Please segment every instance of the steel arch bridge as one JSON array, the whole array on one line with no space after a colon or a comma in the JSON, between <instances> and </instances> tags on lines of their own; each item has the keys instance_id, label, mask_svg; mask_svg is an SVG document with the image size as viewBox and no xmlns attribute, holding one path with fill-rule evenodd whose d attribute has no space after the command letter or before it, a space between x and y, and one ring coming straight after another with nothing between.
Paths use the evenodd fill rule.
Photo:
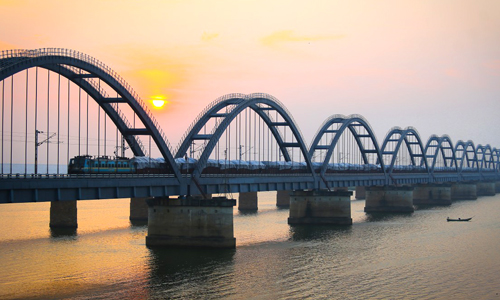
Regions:
<instances>
[{"instance_id":1,"label":"steel arch bridge","mask_svg":"<svg viewBox=\"0 0 500 300\"><path fill-rule=\"evenodd\" d=\"M455 148L456 162L457 160L456 166L461 174L464 170L473 170L479 172L479 166L477 158L476 149L473 142L469 140L465 142L460 140L456 143Z\"/></svg>"},{"instance_id":2,"label":"steel arch bridge","mask_svg":"<svg viewBox=\"0 0 500 300\"><path fill-rule=\"evenodd\" d=\"M58 48L44 48L35 50L20 50L2 51L0 58L0 81L4 80L10 76L30 68L40 67L62 75L80 87L92 97L110 118L114 123L129 145L135 156L144 156L145 152L144 147L136 140L135 136L140 135L151 136L171 170L180 182L181 176L176 166L169 147L168 141L151 113L137 94L117 73L97 59L77 51ZM123 114L112 105L118 103L127 103L142 122L145 128L133 128ZM100 84L101 80L110 86L116 93L117 97L110 97L101 88Z\"/></svg>"},{"instance_id":3,"label":"steel arch bridge","mask_svg":"<svg viewBox=\"0 0 500 300\"><path fill-rule=\"evenodd\" d=\"M229 94L216 99L201 112L188 129L174 152L159 125L145 104L129 85L115 72L98 60L80 52L65 49L46 48L34 50L16 50L2 51L0 55L0 81L2 85L2 119L4 115L4 94L9 87L7 80L11 78L11 111L14 104L14 75L26 71L27 82L30 69L44 69L62 76L88 94L112 122L128 144L134 157L151 156L151 144L148 152L139 138L145 136L153 141L165 165L163 175L138 174L121 177L106 176L108 192L94 192L86 197L80 188L89 177L64 174L49 174L48 167L44 182L37 185L40 190L48 179L70 178L77 190L67 194L60 189L68 183L53 183L58 199L75 198L133 196L162 196L189 193L189 189L201 193L214 193L229 190L234 192L284 189L327 188L354 185L406 184L469 180L498 180L500 171L500 150L489 145L476 145L471 141L453 143L450 137L432 135L425 144L415 128L391 128L380 146L372 128L366 119L358 115L332 115L320 126L309 148L292 116L279 100L268 94ZM12 183L27 182L16 185L25 192L26 186L41 178L28 173L4 173L4 156L2 147L2 176L0 180L0 190L9 191L2 194L9 199L0 202L14 202ZM215 158L219 167L227 169L212 174L209 167ZM122 110L123 106L134 113L133 126ZM253 156L256 169L249 170L242 167ZM103 178L94 176L95 185L99 186ZM4 144L4 126L2 121L2 145ZM189 165L189 169L183 175L183 165ZM135 116L140 120L140 126L135 126ZM68 87L68 125L70 116ZM237 166L228 171L230 162ZM37 189L34 199L39 199ZM13 152L11 135L11 158ZM231 160L231 155L240 159Z\"/></svg>"},{"instance_id":4,"label":"steel arch bridge","mask_svg":"<svg viewBox=\"0 0 500 300\"><path fill-rule=\"evenodd\" d=\"M256 93L248 95L240 94L230 94L222 97L211 104L207 107L188 131L183 139L183 141L176 153L175 157L180 158L186 155L189 147L195 140L208 140L204 147L196 168L193 174L195 178L199 178L207 163L208 158L214 149L215 145L220 139L223 132L226 131L230 123L247 108L253 110L264 122L267 125L278 145L280 153L287 162L292 160L290 153L289 148L298 148L304 157L307 165L307 169L314 179L315 175L309 156L307 148L303 140L302 136L291 115L281 103L275 98L267 94ZM208 121L213 118L217 118L216 126L210 134L202 134L201 130ZM295 142L286 142L278 127L286 127L292 132ZM272 112L277 113L285 121L279 122L272 118Z\"/></svg>"},{"instance_id":5,"label":"steel arch bridge","mask_svg":"<svg viewBox=\"0 0 500 300\"><path fill-rule=\"evenodd\" d=\"M312 158L316 156L325 157L320 164L319 173L324 182L326 183L325 175L330 166L330 161L334 160L333 156L334 150L339 148L341 138L347 136L347 130L351 133L355 143L355 149L358 150L361 157L360 162L365 165L369 165L370 161L368 155L372 154L376 155L377 161L380 161L381 170L385 175L386 172L383 161L381 160L382 154L375 136L368 122L361 115L352 115L347 117L342 115L333 115L324 122L319 129L314 138L309 151L309 156ZM339 156L338 163L345 158ZM321 155L320 152L327 152ZM331 137L327 138L330 133ZM342 154L340 151L338 154Z\"/></svg>"},{"instance_id":6,"label":"steel arch bridge","mask_svg":"<svg viewBox=\"0 0 500 300\"><path fill-rule=\"evenodd\" d=\"M405 148L409 154L410 162L409 166L413 168L420 166L424 167L423 171L429 174L431 172L427 161L424 148L418 131L412 127L408 127L404 129L397 127L393 127L387 134L382 145L382 154L383 158L382 161L386 160L390 163L387 166L387 174L392 175L395 170L398 157L401 147ZM389 149L391 143L395 143L391 150Z\"/></svg>"},{"instance_id":7,"label":"steel arch bridge","mask_svg":"<svg viewBox=\"0 0 500 300\"><path fill-rule=\"evenodd\" d=\"M430 159L431 161L429 173L434 174L438 160L441 158L444 164L444 168L452 168L453 171L457 171L456 164L457 166L456 159L453 144L449 136L446 135L439 137L435 135L432 135L427 142L424 151L426 154L426 158L428 165Z\"/></svg>"}]
</instances>

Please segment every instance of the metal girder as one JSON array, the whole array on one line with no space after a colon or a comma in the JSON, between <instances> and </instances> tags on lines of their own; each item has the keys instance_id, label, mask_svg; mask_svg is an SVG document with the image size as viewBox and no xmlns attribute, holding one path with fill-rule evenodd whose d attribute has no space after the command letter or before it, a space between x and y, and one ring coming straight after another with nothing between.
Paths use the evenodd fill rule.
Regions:
<instances>
[{"instance_id":1,"label":"metal girder","mask_svg":"<svg viewBox=\"0 0 500 300\"><path fill-rule=\"evenodd\" d=\"M410 155L412 165L416 165L415 158L418 157L423 157L422 161L425 166L427 173L430 174L429 168L425 157L424 148L419 135L415 128L410 127L403 129L396 127L388 132L381 147L383 155L392 155L390 164L388 167L388 173L392 176L398 153L403 143L406 145L406 148ZM397 143L393 151L389 151L385 150L389 142L397 142ZM411 145L418 145L421 152L421 154L416 154L411 147ZM416 142L407 140L409 136L415 137L417 141ZM394 138L395 134L399 136L399 138Z\"/></svg>"},{"instance_id":2,"label":"metal girder","mask_svg":"<svg viewBox=\"0 0 500 300\"><path fill-rule=\"evenodd\" d=\"M445 168L448 166L448 159L451 159L450 167L454 165L458 174L458 169L456 166L456 158L454 148L450 138L446 135L439 137L433 134L429 139L425 147L424 152L426 158L432 158L432 163L430 169L430 174L434 174L435 167L440 151L444 159ZM451 150L452 156L450 157L446 155L444 151L445 149ZM433 154L428 154L429 148L436 148ZM436 142L436 144L432 144L430 143ZM427 161L427 159L424 160Z\"/></svg>"},{"instance_id":3,"label":"metal girder","mask_svg":"<svg viewBox=\"0 0 500 300\"><path fill-rule=\"evenodd\" d=\"M360 152L363 158L364 163L368 164L368 159L366 155L368 153L376 153L378 158L381 160L382 156L374 134L367 121L360 116L355 115L351 116L333 115L326 120L322 125L314 138L309 150L309 156L313 158L315 150L327 150L321 169L320 174L324 175L325 173L334 150L340 138L346 129L350 130L354 137L358 146ZM370 137L375 149L365 149L363 144L360 139L360 134L356 131L355 127L363 127L368 133L367 135ZM326 148L324 144L319 146L322 136L327 133L334 133L334 136L330 144ZM329 127L333 125L337 123L340 127L336 129L332 129ZM385 174L385 169L382 161L382 168Z\"/></svg>"},{"instance_id":4,"label":"metal girder","mask_svg":"<svg viewBox=\"0 0 500 300\"><path fill-rule=\"evenodd\" d=\"M218 125L209 141L206 145L201 155L193 172L193 178L198 179L206 165L207 161L211 154L215 146L225 131L234 119L247 108L253 109L264 121L269 128L278 144L283 155L286 161L290 161L290 157L286 148L289 147L299 147L304 157L311 176L315 179L315 174L303 139L298 129L286 109L271 96L266 94L252 94L248 95L236 94L235 98L227 97L219 103L215 104L212 109L207 109L205 115L206 116L210 115L226 106L228 102L238 103ZM262 113L262 105L266 105L274 110L284 119L291 131L297 143L287 143L283 141L281 135L272 124L273 123L268 114ZM206 123L206 118L202 116L184 140L183 144L189 146L190 142L195 134L194 131L199 131L204 126L200 125ZM181 147L175 156L184 155L183 151L186 151Z\"/></svg>"},{"instance_id":5,"label":"metal girder","mask_svg":"<svg viewBox=\"0 0 500 300\"><path fill-rule=\"evenodd\" d=\"M104 103L127 103L127 100L123 98L119 97L101 97L99 100L99 102Z\"/></svg>"},{"instance_id":6,"label":"metal girder","mask_svg":"<svg viewBox=\"0 0 500 300\"><path fill-rule=\"evenodd\" d=\"M52 48L45 48L33 50L14 50L7 53L17 58L4 67L0 69L0 81L20 71L34 67L38 67L47 68L55 72L61 72L58 70L69 70L64 66L69 66L80 69L87 73L82 74L78 73L68 74L68 72L60 75L71 75L66 77L82 87L84 78L91 78L91 75L85 74L92 74L93 78L98 78L104 82L126 101L137 116L150 132L150 134L165 160L175 174L176 178L181 181L182 177L165 140L155 122L143 106L141 101L132 89L127 85L123 79L108 67L96 59L82 53L68 49ZM98 101L103 97L99 91L94 100ZM104 104L109 105L109 103L101 103L102 108ZM125 139L130 143L131 139ZM134 151L135 155L139 151ZM132 142L131 148L134 146Z\"/></svg>"}]
</instances>

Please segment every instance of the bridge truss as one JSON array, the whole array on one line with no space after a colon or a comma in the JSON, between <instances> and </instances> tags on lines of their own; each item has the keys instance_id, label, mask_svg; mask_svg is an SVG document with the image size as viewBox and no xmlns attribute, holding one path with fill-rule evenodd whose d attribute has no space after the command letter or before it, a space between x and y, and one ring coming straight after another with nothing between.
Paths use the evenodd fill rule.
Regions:
<instances>
[{"instance_id":1,"label":"bridge truss","mask_svg":"<svg viewBox=\"0 0 500 300\"><path fill-rule=\"evenodd\" d=\"M0 202L13 202L15 197L10 187L12 179L31 181L43 178L70 179L75 188L82 184L82 179L92 177L97 187L103 176L111 183L109 192L93 192L86 196L82 190L72 193L72 198L167 195L193 193L215 193L260 190L313 188L329 188L352 185L393 184L469 180L498 179L500 171L500 151L488 145L476 145L471 141L458 141L455 145L449 136L431 136L425 144L415 128L392 128L380 144L367 120L358 115L333 115L320 126L309 147L293 117L279 100L268 94L228 94L210 103L193 122L174 151L158 123L146 104L116 72L95 58L73 50L53 48L31 50L10 50L0 52L1 129L0 166L0 187L6 191ZM157 176L148 171L142 174L98 174L76 175L66 174L66 165L72 157L81 155L142 157L151 163L161 161L161 170ZM123 186L123 178L133 178L127 186ZM158 186L147 185L154 176Z\"/></svg>"}]
</instances>

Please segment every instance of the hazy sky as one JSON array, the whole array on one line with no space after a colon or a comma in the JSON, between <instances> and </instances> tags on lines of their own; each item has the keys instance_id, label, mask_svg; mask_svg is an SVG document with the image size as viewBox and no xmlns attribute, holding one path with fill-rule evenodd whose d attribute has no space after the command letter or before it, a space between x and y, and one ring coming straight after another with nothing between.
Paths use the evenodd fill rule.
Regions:
<instances>
[{"instance_id":1,"label":"hazy sky","mask_svg":"<svg viewBox=\"0 0 500 300\"><path fill-rule=\"evenodd\" d=\"M450 0L284 1L256 0L182 1L94 0L78 1L0 0L0 49L58 47L77 50L98 58L123 76L145 100L157 95L165 95L170 102L162 111L155 110L155 115L172 144L176 144L191 122L205 106L218 97L233 92L245 93L260 92L269 93L283 102L295 118L308 144L324 120L334 114L360 114L367 118L381 143L388 130L394 126L415 126L425 142L431 134L449 134L453 142L470 139L477 143L500 147L500 134L498 116L500 109L500 0Z\"/></svg>"}]
</instances>

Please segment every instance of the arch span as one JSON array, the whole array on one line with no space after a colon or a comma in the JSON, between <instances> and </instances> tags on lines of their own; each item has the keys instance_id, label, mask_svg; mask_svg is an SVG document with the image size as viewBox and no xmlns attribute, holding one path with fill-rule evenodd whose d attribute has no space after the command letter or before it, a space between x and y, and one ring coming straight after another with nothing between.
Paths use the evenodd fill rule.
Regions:
<instances>
[{"instance_id":1,"label":"arch span","mask_svg":"<svg viewBox=\"0 0 500 300\"><path fill-rule=\"evenodd\" d=\"M469 140L465 142L459 139L455 146L455 152L458 172L461 173L465 170L469 171L472 170L479 171L479 165L478 165L476 149L473 142Z\"/></svg>"},{"instance_id":2,"label":"arch span","mask_svg":"<svg viewBox=\"0 0 500 300\"><path fill-rule=\"evenodd\" d=\"M427 142L424 151L427 163L429 163L429 159L433 160L429 168L432 175L436 169L436 164L439 158L439 153L443 158L443 162L445 170L448 170L448 168L454 168L454 171L458 172L455 153L454 149L453 144L449 136L445 135L439 137L435 135L432 135Z\"/></svg>"},{"instance_id":3,"label":"arch span","mask_svg":"<svg viewBox=\"0 0 500 300\"><path fill-rule=\"evenodd\" d=\"M368 123L362 116L358 115L342 116L344 115L333 115L326 120L320 127L315 136L309 150L309 155L311 158L315 156L317 150L326 150L327 152L322 163L320 171L321 177L325 174L335 148L339 142L340 139L346 130L350 131L354 137L357 147L361 154L364 164L370 164L367 154L372 153L377 155L377 159L381 162L381 166L384 173L385 171L378 143L370 125ZM330 133L334 135L328 144L319 144L325 135ZM373 148L368 148L365 144L362 139L369 139ZM359 129L362 128L367 131L363 134ZM338 127L333 130L331 127Z\"/></svg>"},{"instance_id":4,"label":"arch span","mask_svg":"<svg viewBox=\"0 0 500 300\"><path fill-rule=\"evenodd\" d=\"M484 146L480 144L479 144L476 149L477 156L478 160L479 169L482 170L489 170L494 168L494 162L493 151L490 145L488 144Z\"/></svg>"},{"instance_id":5,"label":"arch span","mask_svg":"<svg viewBox=\"0 0 500 300\"><path fill-rule=\"evenodd\" d=\"M183 141L176 153L176 157L181 157L186 155L189 146L193 141L202 139L208 141L203 149L193 173L195 179L200 177L203 170L206 166L208 160L218 141L234 119L246 109L249 108L255 112L265 123L271 132L279 147L281 153L286 161L290 161L291 157L289 152L289 148L299 148L305 160L308 169L312 176L315 176L308 154L307 149L300 132L293 119L282 103L272 96L267 94L256 93L247 95L241 94L230 94L222 97L211 103L199 116L187 132ZM277 127L288 127L292 133L296 142L291 143L285 141ZM210 134L203 134L200 132L204 125L212 118L218 118L218 121ZM271 116L270 111L276 112L285 122L276 122ZM220 111L230 106L232 107L224 112Z\"/></svg>"},{"instance_id":6,"label":"arch span","mask_svg":"<svg viewBox=\"0 0 500 300\"><path fill-rule=\"evenodd\" d=\"M500 150L494 147L492 150L493 161L493 165L496 172L498 172L500 169Z\"/></svg>"},{"instance_id":7,"label":"arch span","mask_svg":"<svg viewBox=\"0 0 500 300\"><path fill-rule=\"evenodd\" d=\"M392 174L393 173L398 156L399 151L404 141L404 144L410 156L411 165L416 167L421 165L423 161L426 172L429 173L429 167L425 155L424 147L419 134L415 128L409 127L402 129L399 127L394 127L389 131L384 140L381 151L384 158L387 156L390 160L390 164L387 168L387 174ZM392 150L387 149L390 142L396 143ZM417 165L417 159L420 159L419 163Z\"/></svg>"},{"instance_id":8,"label":"arch span","mask_svg":"<svg viewBox=\"0 0 500 300\"><path fill-rule=\"evenodd\" d=\"M136 136L141 135L149 135L157 146L168 166L173 172L178 180L182 179L179 171L171 153L168 141L150 112L144 103L131 87L113 70L95 58L77 51L58 48L44 48L32 50L14 50L2 51L0 55L0 81L24 70L36 67L44 68L57 73L69 79L88 93L107 114L127 141L135 156L142 156L145 152ZM112 105L116 103L127 103L143 124L145 128L132 128L122 113ZM94 80L103 81L116 92L117 97L109 97Z\"/></svg>"}]
</instances>

